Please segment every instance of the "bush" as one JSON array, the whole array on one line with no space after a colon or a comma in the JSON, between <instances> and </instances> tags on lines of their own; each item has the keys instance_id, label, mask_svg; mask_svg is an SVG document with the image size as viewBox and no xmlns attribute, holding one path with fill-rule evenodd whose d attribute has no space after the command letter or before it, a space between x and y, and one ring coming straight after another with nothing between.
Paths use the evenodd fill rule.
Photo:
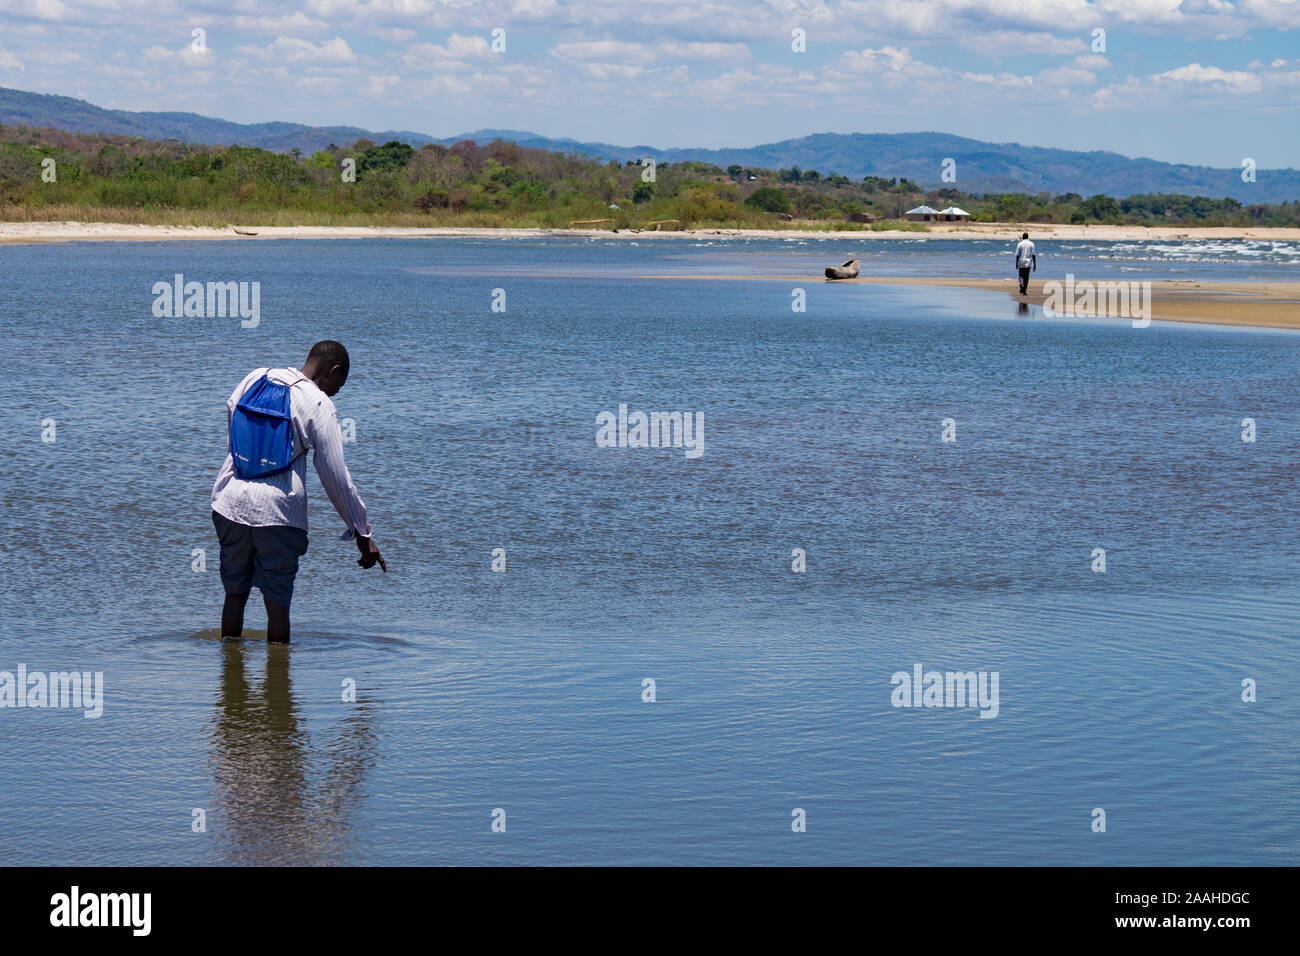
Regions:
<instances>
[{"instance_id":1,"label":"bush","mask_svg":"<svg viewBox=\"0 0 1300 956\"><path fill-rule=\"evenodd\" d=\"M1114 198L1101 194L1097 194L1083 201L1079 206L1079 211L1089 218L1097 220L1116 220L1120 214L1120 207Z\"/></svg>"},{"instance_id":2,"label":"bush","mask_svg":"<svg viewBox=\"0 0 1300 956\"><path fill-rule=\"evenodd\" d=\"M385 171L403 168L409 163L414 152L411 146L394 140L379 146L373 146L362 152L357 161L358 180L362 178L361 174L373 171Z\"/></svg>"},{"instance_id":3,"label":"bush","mask_svg":"<svg viewBox=\"0 0 1300 956\"><path fill-rule=\"evenodd\" d=\"M545 202L550 196L548 189L541 183L533 182L517 181L509 188L508 195L513 199L519 200L526 204L531 204Z\"/></svg>"},{"instance_id":4,"label":"bush","mask_svg":"<svg viewBox=\"0 0 1300 956\"><path fill-rule=\"evenodd\" d=\"M779 214L788 214L791 209L791 204L787 195L781 190L771 187L760 187L751 194L745 201L745 205L767 212Z\"/></svg>"},{"instance_id":5,"label":"bush","mask_svg":"<svg viewBox=\"0 0 1300 956\"><path fill-rule=\"evenodd\" d=\"M450 201L450 195L448 191L443 189L432 189L419 196L414 202L416 207L427 213L433 209L445 209L449 207Z\"/></svg>"}]
</instances>

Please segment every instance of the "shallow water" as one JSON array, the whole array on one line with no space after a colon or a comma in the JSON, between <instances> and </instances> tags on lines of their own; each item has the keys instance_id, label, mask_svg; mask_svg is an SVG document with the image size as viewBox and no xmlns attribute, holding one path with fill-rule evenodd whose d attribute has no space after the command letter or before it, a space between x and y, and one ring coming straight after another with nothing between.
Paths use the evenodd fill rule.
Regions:
<instances>
[{"instance_id":1,"label":"shallow water","mask_svg":"<svg viewBox=\"0 0 1300 956\"><path fill-rule=\"evenodd\" d=\"M982 290L806 284L807 312L791 312L791 283L645 280L643 274L814 273L846 248L827 240L610 243L567 240L261 241L254 243L135 243L0 247L0 321L12 364L0 381L5 437L0 498L12 530L2 541L0 669L103 671L103 717L60 709L0 709L0 861L11 863L626 863L1295 864L1300 858L1295 635L1300 337L1281 331L1052 319ZM216 640L221 594L207 497L225 449L224 399L250 367L294 362L325 336L348 344L354 371L336 404L357 426L347 455L391 570L362 572L313 476L311 545L297 583L292 647ZM1293 278L1297 256L1217 247L1171 259L1163 244L1039 245L1058 271L1112 277ZM190 279L261 282L261 321L154 318L152 286L180 272ZM623 403L635 410L703 411L705 450L597 448L595 415ZM914 666L1000 673L999 711L891 706L891 675ZM1005 246L975 240L875 241L864 270L998 275ZM807 833L791 833L792 809L807 811ZM1107 810L1107 833L1091 832L1093 808ZM942 419L955 419L957 442L940 441ZM507 571L491 572L492 549L505 548ZM807 572L791 572L793 548L806 550ZM506 810L506 833L491 832L493 808ZM1244 417L1258 423L1255 443L1241 441ZM1241 701L1245 678L1258 682L1258 701ZM1106 549L1106 573L1092 571L1094 548ZM642 702L643 679L654 678L657 701Z\"/></svg>"}]
</instances>

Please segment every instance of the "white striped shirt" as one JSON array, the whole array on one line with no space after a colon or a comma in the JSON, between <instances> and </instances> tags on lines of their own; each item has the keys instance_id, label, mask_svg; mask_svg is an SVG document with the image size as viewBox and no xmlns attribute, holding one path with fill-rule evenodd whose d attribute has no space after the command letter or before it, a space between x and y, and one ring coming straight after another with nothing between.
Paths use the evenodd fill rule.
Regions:
<instances>
[{"instance_id":1,"label":"white striped shirt","mask_svg":"<svg viewBox=\"0 0 1300 956\"><path fill-rule=\"evenodd\" d=\"M1033 241L1026 239L1022 239L1017 245L1015 252L1017 261L1017 268L1029 268L1033 266L1035 254L1035 247Z\"/></svg>"},{"instance_id":2,"label":"white striped shirt","mask_svg":"<svg viewBox=\"0 0 1300 956\"><path fill-rule=\"evenodd\" d=\"M325 492L351 532L364 537L372 535L364 504L357 492L344 461L342 436L335 406L330 398L298 370L258 368L249 373L227 400L228 435L231 416L243 393L265 374L274 382L281 384L301 382L290 389L291 416L294 433L293 453L296 457L291 468L284 472L247 481L236 476L232 456L228 453L213 487L210 507L232 521L251 526L293 526L307 531L306 450L313 450L313 463Z\"/></svg>"}]
</instances>

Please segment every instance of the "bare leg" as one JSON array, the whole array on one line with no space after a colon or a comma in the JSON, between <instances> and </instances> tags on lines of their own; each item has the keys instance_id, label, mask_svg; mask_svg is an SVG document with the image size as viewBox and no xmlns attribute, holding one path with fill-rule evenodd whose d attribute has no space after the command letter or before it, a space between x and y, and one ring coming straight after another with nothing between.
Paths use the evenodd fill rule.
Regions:
<instances>
[{"instance_id":1,"label":"bare leg","mask_svg":"<svg viewBox=\"0 0 1300 956\"><path fill-rule=\"evenodd\" d=\"M238 637L242 635L242 629L245 607L250 592L244 592L240 594L227 594L223 606L221 624L222 637Z\"/></svg>"},{"instance_id":2,"label":"bare leg","mask_svg":"<svg viewBox=\"0 0 1300 956\"><path fill-rule=\"evenodd\" d=\"M267 639L269 643L288 643L290 639L290 626L289 607L276 604L264 598L264 602L268 618Z\"/></svg>"}]
</instances>

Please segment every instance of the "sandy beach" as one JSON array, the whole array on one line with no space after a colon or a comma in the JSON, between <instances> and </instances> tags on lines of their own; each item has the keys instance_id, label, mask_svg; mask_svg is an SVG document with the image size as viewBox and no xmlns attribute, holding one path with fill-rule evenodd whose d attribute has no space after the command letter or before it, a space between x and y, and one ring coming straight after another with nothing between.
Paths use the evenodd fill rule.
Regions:
<instances>
[{"instance_id":1,"label":"sandy beach","mask_svg":"<svg viewBox=\"0 0 1300 956\"><path fill-rule=\"evenodd\" d=\"M927 223L928 232L900 231L790 229L768 230L740 229L706 229L669 231L641 230L441 227L429 228L346 226L262 226L235 224L226 228L63 221L57 222L0 222L0 244L110 240L123 241L206 240L405 238L540 238L552 236L618 239L632 238L703 239L719 237L771 239L837 239L859 241L875 239L1012 239L1027 231L1034 239L1061 240L1226 240L1235 239L1300 240L1300 228L1212 228L1000 223Z\"/></svg>"},{"instance_id":2,"label":"sandy beach","mask_svg":"<svg viewBox=\"0 0 1300 956\"><path fill-rule=\"evenodd\" d=\"M1151 319L1290 329L1300 329L1300 282L1275 281L1247 283L1193 280L1157 280L1151 282ZM1065 282L1063 277L1039 276L1036 272L1027 296L1018 295L1018 281L1014 276L1003 279L959 277L874 276L851 279L827 280L823 276L797 275L660 275L641 278L670 279L761 281L778 281L800 284L832 282L838 285L877 284L967 288L1005 292L1011 300L1041 306L1045 303L1044 283L1052 281ZM1085 308L1077 311L1084 315L1099 314Z\"/></svg>"}]
</instances>

